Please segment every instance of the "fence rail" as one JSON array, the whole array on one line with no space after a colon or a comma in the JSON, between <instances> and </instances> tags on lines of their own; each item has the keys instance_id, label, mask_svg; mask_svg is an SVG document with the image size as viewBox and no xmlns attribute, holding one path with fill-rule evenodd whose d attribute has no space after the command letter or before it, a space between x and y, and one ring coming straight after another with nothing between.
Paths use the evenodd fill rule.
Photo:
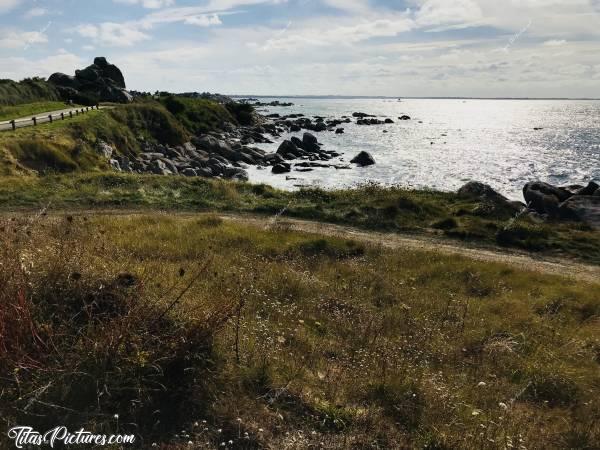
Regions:
<instances>
[{"instance_id":1,"label":"fence rail","mask_svg":"<svg viewBox=\"0 0 600 450\"><path fill-rule=\"evenodd\" d=\"M13 120L0 122L0 131L13 131L19 128L30 126L36 126L43 123L51 123L56 120L64 120L78 116L92 110L98 110L101 108L97 105L95 106L91 106L62 111L49 114L36 115L30 118L14 119Z\"/></svg>"}]
</instances>

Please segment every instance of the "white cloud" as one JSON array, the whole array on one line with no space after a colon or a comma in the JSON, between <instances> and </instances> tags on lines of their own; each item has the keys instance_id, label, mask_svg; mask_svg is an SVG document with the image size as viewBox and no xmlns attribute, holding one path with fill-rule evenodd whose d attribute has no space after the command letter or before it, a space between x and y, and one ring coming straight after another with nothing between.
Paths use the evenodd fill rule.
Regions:
<instances>
[{"instance_id":1,"label":"white cloud","mask_svg":"<svg viewBox=\"0 0 600 450\"><path fill-rule=\"evenodd\" d=\"M9 49L23 49L33 45L47 43L48 39L45 33L38 31L5 30L5 31L0 32L0 48Z\"/></svg>"},{"instance_id":2,"label":"white cloud","mask_svg":"<svg viewBox=\"0 0 600 450\"><path fill-rule=\"evenodd\" d=\"M0 0L0 13L3 13L9 11L21 3L21 0Z\"/></svg>"},{"instance_id":3,"label":"white cloud","mask_svg":"<svg viewBox=\"0 0 600 450\"><path fill-rule=\"evenodd\" d=\"M482 21L483 17L483 13L478 3L473 0L426 0L421 6L416 15L417 25L425 27L438 26L457 26L464 27L476 24Z\"/></svg>"},{"instance_id":4,"label":"white cloud","mask_svg":"<svg viewBox=\"0 0 600 450\"><path fill-rule=\"evenodd\" d=\"M203 27L207 27L215 25L221 25L222 23L218 15L216 14L201 14L203 15L193 16L187 17L184 21L184 23L190 25L194 25Z\"/></svg>"},{"instance_id":5,"label":"white cloud","mask_svg":"<svg viewBox=\"0 0 600 450\"><path fill-rule=\"evenodd\" d=\"M369 11L369 4L368 0L323 0L324 4L331 7L341 10L353 13L360 13L364 12Z\"/></svg>"},{"instance_id":6,"label":"white cloud","mask_svg":"<svg viewBox=\"0 0 600 450\"><path fill-rule=\"evenodd\" d=\"M48 12L45 8L37 7L36 7L27 11L23 16L25 19L29 19L46 15Z\"/></svg>"},{"instance_id":7,"label":"white cloud","mask_svg":"<svg viewBox=\"0 0 600 450\"><path fill-rule=\"evenodd\" d=\"M122 47L127 47L132 46L144 40L150 39L150 36L139 29L139 25L134 23L120 23L105 22L98 25L88 24L79 25L74 31L84 37L89 38L99 45Z\"/></svg>"},{"instance_id":8,"label":"white cloud","mask_svg":"<svg viewBox=\"0 0 600 450\"><path fill-rule=\"evenodd\" d=\"M114 2L119 3L134 5L139 4L145 8L152 9L157 9L169 6L175 5L175 0L113 0Z\"/></svg>"},{"instance_id":9,"label":"white cloud","mask_svg":"<svg viewBox=\"0 0 600 450\"><path fill-rule=\"evenodd\" d=\"M567 43L567 41L565 40L548 40L543 43L544 46L550 46L552 47L561 46Z\"/></svg>"},{"instance_id":10,"label":"white cloud","mask_svg":"<svg viewBox=\"0 0 600 450\"><path fill-rule=\"evenodd\" d=\"M29 59L22 56L14 57L0 57L0 71L4 77L16 80L34 76L40 76L47 77L55 72L73 73L75 68L84 66L85 61L73 54L59 50L57 53L40 59Z\"/></svg>"}]
</instances>

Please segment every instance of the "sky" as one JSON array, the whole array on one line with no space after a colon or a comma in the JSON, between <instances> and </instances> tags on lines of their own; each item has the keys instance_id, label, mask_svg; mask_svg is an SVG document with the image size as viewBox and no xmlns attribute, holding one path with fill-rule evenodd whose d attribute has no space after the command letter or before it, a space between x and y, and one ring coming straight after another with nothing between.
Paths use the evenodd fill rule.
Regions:
<instances>
[{"instance_id":1,"label":"sky","mask_svg":"<svg viewBox=\"0 0 600 450\"><path fill-rule=\"evenodd\" d=\"M20 79L30 76L47 76L56 71L71 73L92 63L94 56L104 56L122 69L129 89L146 91L165 90L174 92L201 91L249 95L331 95L506 97L600 97L600 0L0 0L0 78Z\"/></svg>"}]
</instances>

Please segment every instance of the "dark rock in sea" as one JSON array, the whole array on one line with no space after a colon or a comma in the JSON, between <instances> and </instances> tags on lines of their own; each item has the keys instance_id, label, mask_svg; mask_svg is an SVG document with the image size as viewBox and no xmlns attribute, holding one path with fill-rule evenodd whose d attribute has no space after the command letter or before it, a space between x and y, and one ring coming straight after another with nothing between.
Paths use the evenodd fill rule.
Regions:
<instances>
[{"instance_id":1,"label":"dark rock in sea","mask_svg":"<svg viewBox=\"0 0 600 450\"><path fill-rule=\"evenodd\" d=\"M303 134L302 143L303 143L303 147L306 151L314 153L320 151L320 147L318 141L318 140L315 136L308 132Z\"/></svg>"},{"instance_id":2,"label":"dark rock in sea","mask_svg":"<svg viewBox=\"0 0 600 450\"><path fill-rule=\"evenodd\" d=\"M352 115L353 117L358 118L375 117L374 115L370 115L365 113L359 112L354 112Z\"/></svg>"},{"instance_id":3,"label":"dark rock in sea","mask_svg":"<svg viewBox=\"0 0 600 450\"><path fill-rule=\"evenodd\" d=\"M358 119L356 123L358 124L356 125L379 125L384 124L384 122L378 119L374 118L367 118L363 119Z\"/></svg>"},{"instance_id":4,"label":"dark rock in sea","mask_svg":"<svg viewBox=\"0 0 600 450\"><path fill-rule=\"evenodd\" d=\"M402 121L411 120L411 117L407 115L403 115L397 118L400 120L404 120ZM422 121L419 121L419 123L422 123Z\"/></svg>"},{"instance_id":5,"label":"dark rock in sea","mask_svg":"<svg viewBox=\"0 0 600 450\"><path fill-rule=\"evenodd\" d=\"M337 134L344 134L345 131L344 128L337 128L335 132Z\"/></svg>"},{"instance_id":6,"label":"dark rock in sea","mask_svg":"<svg viewBox=\"0 0 600 450\"><path fill-rule=\"evenodd\" d=\"M297 137L295 136L294 136L290 138L290 141L297 147L301 149L303 149L304 148L303 141Z\"/></svg>"},{"instance_id":7,"label":"dark rock in sea","mask_svg":"<svg viewBox=\"0 0 600 450\"><path fill-rule=\"evenodd\" d=\"M284 159L280 154L276 153L270 153L272 154L268 154L264 155L263 160L266 164L271 165L275 165L284 162Z\"/></svg>"},{"instance_id":8,"label":"dark rock in sea","mask_svg":"<svg viewBox=\"0 0 600 450\"><path fill-rule=\"evenodd\" d=\"M356 156L356 157L351 160L351 162L360 166L367 166L375 164L375 160L374 159L368 152L362 151Z\"/></svg>"},{"instance_id":9,"label":"dark rock in sea","mask_svg":"<svg viewBox=\"0 0 600 450\"><path fill-rule=\"evenodd\" d=\"M386 118L384 122L386 124L394 124L394 121L392 119L388 118Z\"/></svg>"},{"instance_id":10,"label":"dark rock in sea","mask_svg":"<svg viewBox=\"0 0 600 450\"><path fill-rule=\"evenodd\" d=\"M298 157L303 154L302 150L297 147L292 141L288 140L284 140L280 145L276 153L281 155L287 159L294 159L292 158L287 158L290 156L294 157Z\"/></svg>"},{"instance_id":11,"label":"dark rock in sea","mask_svg":"<svg viewBox=\"0 0 600 450\"><path fill-rule=\"evenodd\" d=\"M273 166L272 171L273 174L278 174L287 173L291 171L291 165L288 163L280 163Z\"/></svg>"}]
</instances>

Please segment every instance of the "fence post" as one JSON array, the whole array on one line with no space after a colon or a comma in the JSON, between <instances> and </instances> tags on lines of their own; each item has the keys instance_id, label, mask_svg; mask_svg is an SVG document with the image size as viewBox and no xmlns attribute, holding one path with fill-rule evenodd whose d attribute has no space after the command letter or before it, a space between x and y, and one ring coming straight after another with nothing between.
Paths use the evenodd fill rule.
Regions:
<instances>
[{"instance_id":1,"label":"fence post","mask_svg":"<svg viewBox=\"0 0 600 450\"><path fill-rule=\"evenodd\" d=\"M32 118L33 124L35 127L37 124L37 118L35 117Z\"/></svg>"},{"instance_id":2,"label":"fence post","mask_svg":"<svg viewBox=\"0 0 600 450\"><path fill-rule=\"evenodd\" d=\"M11 120L10 122L12 127L12 130L15 131L16 129L16 125L15 120Z\"/></svg>"},{"instance_id":3,"label":"fence post","mask_svg":"<svg viewBox=\"0 0 600 450\"><path fill-rule=\"evenodd\" d=\"M79 110L77 110L75 111L76 115L79 115Z\"/></svg>"},{"instance_id":4,"label":"fence post","mask_svg":"<svg viewBox=\"0 0 600 450\"><path fill-rule=\"evenodd\" d=\"M61 119L64 120L65 119L64 112L61 112Z\"/></svg>"},{"instance_id":5,"label":"fence post","mask_svg":"<svg viewBox=\"0 0 600 450\"><path fill-rule=\"evenodd\" d=\"M73 112L71 111L69 111L70 118L74 117L73 116Z\"/></svg>"},{"instance_id":6,"label":"fence post","mask_svg":"<svg viewBox=\"0 0 600 450\"><path fill-rule=\"evenodd\" d=\"M49 117L49 122L52 123L53 122L53 118L51 114L47 117Z\"/></svg>"}]
</instances>

